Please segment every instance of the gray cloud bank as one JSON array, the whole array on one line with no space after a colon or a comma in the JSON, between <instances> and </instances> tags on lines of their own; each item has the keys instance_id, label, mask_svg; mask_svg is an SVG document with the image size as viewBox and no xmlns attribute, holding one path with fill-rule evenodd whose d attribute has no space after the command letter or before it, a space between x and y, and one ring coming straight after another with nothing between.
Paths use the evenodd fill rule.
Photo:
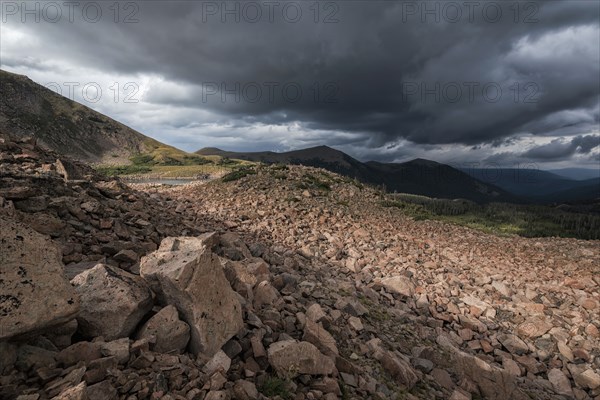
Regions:
<instances>
[{"instance_id":1,"label":"gray cloud bank","mask_svg":"<svg viewBox=\"0 0 600 400\"><path fill-rule=\"evenodd\" d=\"M250 126L296 126L309 133L303 142L335 145L359 156L389 160L429 153L444 158L445 149L454 149L456 157L478 148L482 158L503 155L504 159L563 160L576 156L579 162L597 161L599 124L600 60L599 2L585 0L516 2L378 1L296 2L231 2L153 1L122 3L118 17L109 7L113 2L80 2L70 23L62 6L63 16L57 23L22 21L22 15L3 6L2 33L12 29L31 34L40 41L43 54L27 55L15 51L1 55L3 67L41 71L55 68L53 60L70 63L73 67L92 68L117 76L161 76L165 83L149 87L143 101L157 109L197 110L210 115L209 119L187 117L170 121L171 127L197 127L198 136L208 124L217 124L239 132ZM101 5L103 13L98 22L90 22L77 13L89 3ZM265 132L259 142L278 144ZM257 138L240 136L237 145Z\"/></svg>"}]
</instances>

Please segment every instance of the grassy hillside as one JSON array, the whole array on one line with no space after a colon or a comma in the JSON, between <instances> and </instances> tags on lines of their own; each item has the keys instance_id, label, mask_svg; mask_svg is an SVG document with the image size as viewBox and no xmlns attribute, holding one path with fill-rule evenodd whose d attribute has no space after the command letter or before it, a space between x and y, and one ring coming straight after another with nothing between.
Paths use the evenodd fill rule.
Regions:
<instances>
[{"instance_id":1,"label":"grassy hillside","mask_svg":"<svg viewBox=\"0 0 600 400\"><path fill-rule=\"evenodd\" d=\"M498 234L515 234L526 237L568 237L590 240L600 239L600 203L590 204L585 207L554 207L542 205L524 205L500 203L491 203L482 205L462 200L433 199L428 197L403 194L395 194L382 201L383 206L397 208L417 219L431 219L444 221L483 230L487 232Z\"/></svg>"},{"instance_id":2,"label":"grassy hillside","mask_svg":"<svg viewBox=\"0 0 600 400\"><path fill-rule=\"evenodd\" d=\"M96 170L108 176L122 176L131 178L142 179L150 178L154 179L169 178L195 178L205 176L220 176L252 164L247 161L230 159L226 157L216 156L205 157L183 152L175 148L156 142L148 144L150 152L135 155L130 158L130 164L124 165L96 165Z\"/></svg>"}]
</instances>

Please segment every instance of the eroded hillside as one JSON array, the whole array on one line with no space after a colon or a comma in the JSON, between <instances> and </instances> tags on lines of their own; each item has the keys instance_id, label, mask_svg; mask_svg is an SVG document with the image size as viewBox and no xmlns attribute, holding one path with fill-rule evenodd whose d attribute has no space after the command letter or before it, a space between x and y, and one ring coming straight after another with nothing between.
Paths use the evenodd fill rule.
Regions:
<instances>
[{"instance_id":1,"label":"eroded hillside","mask_svg":"<svg viewBox=\"0 0 600 400\"><path fill-rule=\"evenodd\" d=\"M156 163L198 161L198 157L157 141L86 106L61 95L46 87L36 83L25 76L0 70L0 131L23 137L33 136L47 148L77 160L104 165L128 165L137 158Z\"/></svg>"}]
</instances>

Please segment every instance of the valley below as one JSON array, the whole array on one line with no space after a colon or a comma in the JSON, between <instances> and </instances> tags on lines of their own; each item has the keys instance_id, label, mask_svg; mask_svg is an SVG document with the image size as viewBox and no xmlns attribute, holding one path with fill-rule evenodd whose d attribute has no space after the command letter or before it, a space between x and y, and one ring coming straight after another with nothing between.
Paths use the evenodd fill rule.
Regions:
<instances>
[{"instance_id":1,"label":"valley below","mask_svg":"<svg viewBox=\"0 0 600 400\"><path fill-rule=\"evenodd\" d=\"M36 140L0 135L0 262L1 266L0 397L10 399L182 399L195 400L240 399L497 399L600 399L600 241L571 238L498 235L441 220L416 218L412 210L386 204L398 198L352 179L318 168L293 165L260 165L235 170L217 179L181 185L128 184L37 145Z\"/></svg>"}]
</instances>

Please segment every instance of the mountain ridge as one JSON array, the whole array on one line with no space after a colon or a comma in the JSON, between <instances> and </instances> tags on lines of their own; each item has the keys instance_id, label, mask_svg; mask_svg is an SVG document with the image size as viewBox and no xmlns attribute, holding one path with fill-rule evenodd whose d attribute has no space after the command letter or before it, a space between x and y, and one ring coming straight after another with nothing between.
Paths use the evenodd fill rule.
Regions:
<instances>
[{"instance_id":1,"label":"mountain ridge","mask_svg":"<svg viewBox=\"0 0 600 400\"><path fill-rule=\"evenodd\" d=\"M509 192L532 201L545 203L578 201L599 198L598 191L593 189L597 182L600 186L600 178L594 178L583 180L570 179L550 171L535 169L502 168L488 169L480 169L466 168L462 171L478 180L498 186Z\"/></svg>"},{"instance_id":2,"label":"mountain ridge","mask_svg":"<svg viewBox=\"0 0 600 400\"><path fill-rule=\"evenodd\" d=\"M362 162L341 151L321 144L320 146L280 153L268 152L233 152L215 148L202 148L195 153L203 156L216 155L270 164L279 163L319 167L360 181L364 183L385 187L389 191L404 192L432 197L453 198L461 198L482 203L495 201L514 202L522 202L519 198L496 186L484 183L469 176L463 172L444 164L420 158L403 163L382 163L374 161Z\"/></svg>"}]
</instances>

